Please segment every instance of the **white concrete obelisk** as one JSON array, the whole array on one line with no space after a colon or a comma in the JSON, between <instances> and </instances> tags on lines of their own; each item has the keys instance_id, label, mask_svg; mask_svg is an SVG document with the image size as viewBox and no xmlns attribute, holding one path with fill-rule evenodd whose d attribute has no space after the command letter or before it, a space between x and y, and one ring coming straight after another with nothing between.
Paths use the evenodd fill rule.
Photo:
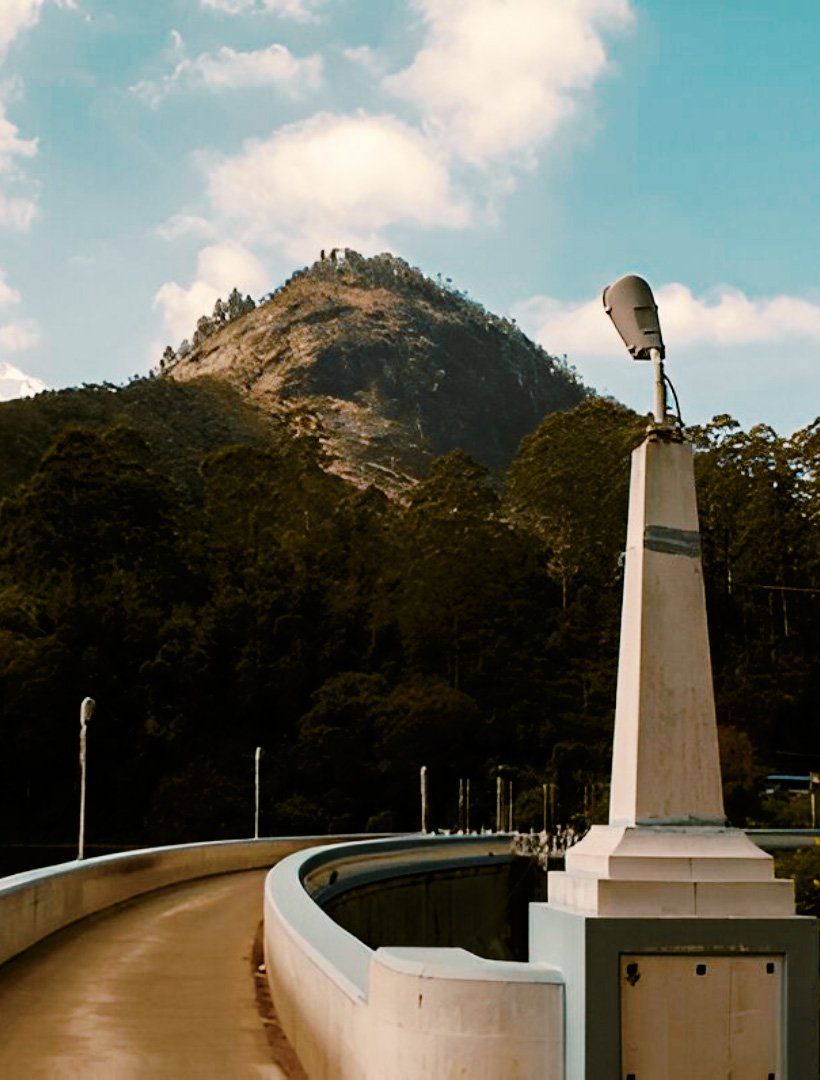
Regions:
<instances>
[{"instance_id":1,"label":"white concrete obelisk","mask_svg":"<svg viewBox=\"0 0 820 1080\"><path fill-rule=\"evenodd\" d=\"M740 830L725 826L691 447L684 442L677 426L656 424L633 454L609 818L608 826L594 826L583 840L566 854L566 871L549 874L550 906L600 915L677 915L681 916L790 915L794 912L792 882L774 880L773 861Z\"/></svg>"},{"instance_id":2,"label":"white concrete obelisk","mask_svg":"<svg viewBox=\"0 0 820 1080\"><path fill-rule=\"evenodd\" d=\"M724 816L691 446L663 431L652 434L633 452L610 803L611 825L723 825Z\"/></svg>"}]
</instances>

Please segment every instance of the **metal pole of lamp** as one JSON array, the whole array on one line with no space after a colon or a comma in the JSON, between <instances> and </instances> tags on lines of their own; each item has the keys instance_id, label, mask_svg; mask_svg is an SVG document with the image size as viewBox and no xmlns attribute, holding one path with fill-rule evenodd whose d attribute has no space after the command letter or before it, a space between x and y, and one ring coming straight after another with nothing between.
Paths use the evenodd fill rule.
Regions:
<instances>
[{"instance_id":1,"label":"metal pole of lamp","mask_svg":"<svg viewBox=\"0 0 820 1080\"><path fill-rule=\"evenodd\" d=\"M79 747L80 781L79 831L77 860L82 861L84 857L85 835L86 776L87 768L86 756L87 734L87 725L94 711L95 701L89 697L85 697L81 703L80 716L80 738Z\"/></svg>"}]
</instances>

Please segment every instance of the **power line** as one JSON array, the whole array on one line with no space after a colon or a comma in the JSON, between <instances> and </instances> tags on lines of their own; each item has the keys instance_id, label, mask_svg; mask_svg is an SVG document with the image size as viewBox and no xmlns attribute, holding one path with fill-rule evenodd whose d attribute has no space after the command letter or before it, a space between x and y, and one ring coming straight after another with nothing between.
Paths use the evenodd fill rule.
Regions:
<instances>
[{"instance_id":1,"label":"power line","mask_svg":"<svg viewBox=\"0 0 820 1080\"><path fill-rule=\"evenodd\" d=\"M742 587L772 591L787 591L809 593L815 594L820 593L820 588L777 585L769 585L732 581L732 587Z\"/></svg>"}]
</instances>

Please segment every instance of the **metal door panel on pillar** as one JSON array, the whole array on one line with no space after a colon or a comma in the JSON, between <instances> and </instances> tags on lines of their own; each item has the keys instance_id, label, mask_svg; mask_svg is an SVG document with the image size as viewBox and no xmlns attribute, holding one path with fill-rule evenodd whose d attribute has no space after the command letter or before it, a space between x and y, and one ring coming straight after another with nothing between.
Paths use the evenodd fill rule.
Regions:
<instances>
[{"instance_id":1,"label":"metal door panel on pillar","mask_svg":"<svg viewBox=\"0 0 820 1080\"><path fill-rule=\"evenodd\" d=\"M625 954L620 957L620 985L622 1077L626 1080L692 1080L693 1076L701 1080L780 1080L782 1076L783 955L715 955Z\"/></svg>"}]
</instances>

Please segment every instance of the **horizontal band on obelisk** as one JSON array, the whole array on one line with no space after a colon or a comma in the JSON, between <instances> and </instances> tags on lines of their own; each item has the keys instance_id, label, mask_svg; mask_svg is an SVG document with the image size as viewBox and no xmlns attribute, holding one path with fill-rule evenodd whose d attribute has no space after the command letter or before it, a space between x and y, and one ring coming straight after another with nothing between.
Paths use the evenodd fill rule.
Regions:
<instances>
[{"instance_id":1,"label":"horizontal band on obelisk","mask_svg":"<svg viewBox=\"0 0 820 1080\"><path fill-rule=\"evenodd\" d=\"M649 550L664 553L696 558L700 557L701 549L700 534L696 531L684 530L655 525L646 525L644 532L644 547Z\"/></svg>"}]
</instances>

